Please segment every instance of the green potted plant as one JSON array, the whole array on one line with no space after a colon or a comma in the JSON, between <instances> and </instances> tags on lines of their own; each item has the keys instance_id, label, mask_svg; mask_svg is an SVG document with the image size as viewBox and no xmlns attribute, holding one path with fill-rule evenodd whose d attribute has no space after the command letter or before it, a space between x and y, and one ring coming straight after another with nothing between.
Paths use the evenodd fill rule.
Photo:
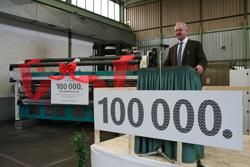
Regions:
<instances>
[{"instance_id":1,"label":"green potted plant","mask_svg":"<svg viewBox=\"0 0 250 167\"><path fill-rule=\"evenodd\" d=\"M87 156L89 153L87 150L87 148L85 146L86 139L84 130L82 130L82 133L79 133L75 132L75 135L73 137L73 142L70 144L76 144L76 148L75 146L74 151L76 154L76 161L78 161L77 167L87 167Z\"/></svg>"}]
</instances>

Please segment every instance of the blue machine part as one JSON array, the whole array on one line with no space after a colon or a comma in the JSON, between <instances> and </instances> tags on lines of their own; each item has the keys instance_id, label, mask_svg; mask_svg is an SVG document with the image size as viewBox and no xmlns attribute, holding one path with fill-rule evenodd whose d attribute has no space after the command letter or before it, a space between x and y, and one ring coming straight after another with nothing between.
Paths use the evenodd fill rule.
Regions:
<instances>
[{"instance_id":1,"label":"blue machine part","mask_svg":"<svg viewBox=\"0 0 250 167\"><path fill-rule=\"evenodd\" d=\"M28 118L39 119L59 120L75 121L88 122L94 122L94 118L93 107L75 106L47 106L29 105L21 105L19 109L20 115L20 119Z\"/></svg>"}]
</instances>

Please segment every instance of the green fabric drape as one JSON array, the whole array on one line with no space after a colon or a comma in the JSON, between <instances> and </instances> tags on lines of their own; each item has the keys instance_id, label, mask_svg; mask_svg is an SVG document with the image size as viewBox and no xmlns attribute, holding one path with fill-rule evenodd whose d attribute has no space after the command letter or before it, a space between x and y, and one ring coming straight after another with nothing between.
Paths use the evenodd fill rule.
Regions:
<instances>
[{"instance_id":1,"label":"green fabric drape","mask_svg":"<svg viewBox=\"0 0 250 167\"><path fill-rule=\"evenodd\" d=\"M182 67L170 67L161 69L161 90L201 90L202 86L200 77L194 69L188 66L184 66ZM138 75L137 90L160 90L160 86L159 81L160 81L159 74L159 68L154 68L150 69L140 69ZM136 136L135 141L134 149L136 154L152 152L157 150L159 146L159 139L155 139ZM199 152L200 158L204 158L204 146L185 143L182 143L182 162L187 163L193 163L195 160L195 154L196 156ZM177 160L177 142L167 141L162 140L161 142L162 148L165 148L165 153L169 158Z\"/></svg>"}]
</instances>

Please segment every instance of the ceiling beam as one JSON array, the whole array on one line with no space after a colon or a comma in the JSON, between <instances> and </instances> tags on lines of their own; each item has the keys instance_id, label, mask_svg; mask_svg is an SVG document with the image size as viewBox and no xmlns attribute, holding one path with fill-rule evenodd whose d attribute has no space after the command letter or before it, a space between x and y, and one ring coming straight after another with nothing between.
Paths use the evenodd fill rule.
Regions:
<instances>
[{"instance_id":1,"label":"ceiling beam","mask_svg":"<svg viewBox=\"0 0 250 167\"><path fill-rule=\"evenodd\" d=\"M127 5L139 2L140 2L145 0L129 0L124 4Z\"/></svg>"}]
</instances>

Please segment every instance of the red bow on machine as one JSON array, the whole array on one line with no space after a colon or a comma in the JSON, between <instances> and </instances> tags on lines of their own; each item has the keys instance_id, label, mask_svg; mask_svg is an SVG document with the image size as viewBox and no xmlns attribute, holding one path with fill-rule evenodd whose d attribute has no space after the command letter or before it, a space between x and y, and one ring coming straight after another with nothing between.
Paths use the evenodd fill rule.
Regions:
<instances>
[{"instance_id":1,"label":"red bow on machine","mask_svg":"<svg viewBox=\"0 0 250 167\"><path fill-rule=\"evenodd\" d=\"M66 65L62 63L59 64L59 68L60 72L64 75L60 76L49 76L48 78L54 79L57 80L61 80L65 75L68 70L68 72L69 74L73 80L76 80L80 82L87 83L91 82L97 79L98 77L99 79L99 76L89 75L91 76L83 75L78 78L73 75L73 74L75 71L77 63L76 62L72 62L74 63L71 63L67 65Z\"/></svg>"}]
</instances>

